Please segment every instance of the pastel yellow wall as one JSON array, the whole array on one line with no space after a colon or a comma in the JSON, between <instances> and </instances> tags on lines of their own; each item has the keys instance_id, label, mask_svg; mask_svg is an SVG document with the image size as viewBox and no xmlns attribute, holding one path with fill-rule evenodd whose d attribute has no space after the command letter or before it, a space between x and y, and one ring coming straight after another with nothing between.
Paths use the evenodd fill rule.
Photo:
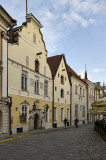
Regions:
<instances>
[{"instance_id":1,"label":"pastel yellow wall","mask_svg":"<svg viewBox=\"0 0 106 160\"><path fill-rule=\"evenodd\" d=\"M58 98L59 98L59 102L65 104L63 103L68 104L70 104L70 85L69 80L66 69L65 64L63 58L62 59L57 72L55 78L54 83L54 87L57 87L57 91L56 92L54 88L54 92L55 97L54 101L57 102L58 102ZM61 98L60 92L61 94L60 90L63 89L64 89L64 98ZM65 85L61 84L61 76L65 77L64 78L64 84ZM68 90L69 94L67 96L67 92ZM64 70L65 69L65 71L61 71ZM58 76L59 73L59 78ZM66 81L65 79L66 76Z\"/></svg>"},{"instance_id":2,"label":"pastel yellow wall","mask_svg":"<svg viewBox=\"0 0 106 160\"><path fill-rule=\"evenodd\" d=\"M57 112L58 110L57 117L57 121L54 121L54 123L59 123L64 121L61 121L61 108L64 108L64 119L67 118L67 110L68 108L70 112L70 104L56 103L55 101L54 106L55 107L57 107Z\"/></svg>"},{"instance_id":3,"label":"pastel yellow wall","mask_svg":"<svg viewBox=\"0 0 106 160\"><path fill-rule=\"evenodd\" d=\"M36 101L37 99L26 97L14 95L9 94L10 97L11 95L12 99L12 103L11 112L12 110L11 116L13 117L13 121L12 126L29 125L27 124L29 123L20 123L21 108L21 103L24 103L22 102L27 101L29 104L29 110L30 111L32 111L33 105L35 100ZM39 104L41 111L42 114L44 111L44 107L43 106L47 104L48 104L49 108L49 121L46 123L51 123L52 121L52 111L51 113L52 107L52 103L49 101L45 101L39 100ZM28 116L28 120L31 115L32 117L32 112L31 113L29 112L29 118ZM15 109L18 108L17 110ZM43 114L41 115L44 116Z\"/></svg>"}]
</instances>

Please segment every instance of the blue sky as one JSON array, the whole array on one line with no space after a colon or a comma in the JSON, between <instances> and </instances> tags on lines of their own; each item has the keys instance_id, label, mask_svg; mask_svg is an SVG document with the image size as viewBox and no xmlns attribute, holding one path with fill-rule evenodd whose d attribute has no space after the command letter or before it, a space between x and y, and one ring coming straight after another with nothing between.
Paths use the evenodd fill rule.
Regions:
<instances>
[{"instance_id":1,"label":"blue sky","mask_svg":"<svg viewBox=\"0 0 106 160\"><path fill-rule=\"evenodd\" d=\"M83 77L85 67L85 63L87 66L87 70L89 79L94 82L100 81L100 83L104 81L106 85L106 0L45 0L28 0L28 13L33 13L36 18L40 21L43 26L42 31L47 50L48 50L48 56L53 56L57 54L61 54L64 53L66 57L67 62L75 72ZM13 18L17 20L17 24L20 25L25 21L26 9L26 5L25 7L26 0L0 0L1 4Z\"/></svg>"}]
</instances>

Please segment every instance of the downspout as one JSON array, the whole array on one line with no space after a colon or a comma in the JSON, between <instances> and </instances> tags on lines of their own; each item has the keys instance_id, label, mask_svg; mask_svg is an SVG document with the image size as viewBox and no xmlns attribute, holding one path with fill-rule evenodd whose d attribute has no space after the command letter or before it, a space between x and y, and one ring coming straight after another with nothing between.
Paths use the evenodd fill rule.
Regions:
<instances>
[{"instance_id":1,"label":"downspout","mask_svg":"<svg viewBox=\"0 0 106 160\"><path fill-rule=\"evenodd\" d=\"M9 97L8 94L8 40L7 42L7 96L10 100L9 101L9 132L11 136L12 134L11 121L11 111L12 101L12 97Z\"/></svg>"},{"instance_id":2,"label":"downspout","mask_svg":"<svg viewBox=\"0 0 106 160\"><path fill-rule=\"evenodd\" d=\"M8 95L9 100L10 98L9 105L9 129L10 135L12 135L11 122L11 111L12 101L12 97L9 97Z\"/></svg>"},{"instance_id":3,"label":"downspout","mask_svg":"<svg viewBox=\"0 0 106 160\"><path fill-rule=\"evenodd\" d=\"M53 98L52 103L52 129L54 126L54 77L52 77L53 79L52 92L53 97L52 95Z\"/></svg>"},{"instance_id":4,"label":"downspout","mask_svg":"<svg viewBox=\"0 0 106 160\"><path fill-rule=\"evenodd\" d=\"M88 111L88 85L86 85L87 90L87 124L88 122L89 117L88 116L89 116Z\"/></svg>"},{"instance_id":5,"label":"downspout","mask_svg":"<svg viewBox=\"0 0 106 160\"><path fill-rule=\"evenodd\" d=\"M72 102L72 95L71 84L70 87L70 125L71 127L72 115L72 109L71 111L72 106L71 108Z\"/></svg>"}]
</instances>

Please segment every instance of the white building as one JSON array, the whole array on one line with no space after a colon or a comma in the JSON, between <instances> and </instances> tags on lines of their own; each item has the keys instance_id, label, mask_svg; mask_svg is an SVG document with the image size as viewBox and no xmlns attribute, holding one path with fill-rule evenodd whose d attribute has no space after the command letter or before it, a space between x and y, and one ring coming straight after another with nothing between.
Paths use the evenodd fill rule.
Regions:
<instances>
[{"instance_id":1,"label":"white building","mask_svg":"<svg viewBox=\"0 0 106 160\"><path fill-rule=\"evenodd\" d=\"M75 118L78 118L79 122L79 126L80 124L84 124L87 123L87 85L85 81L80 78L80 76L79 76L68 66L67 65L68 69L69 73L70 73L72 86L72 98L71 113L71 124L74 125Z\"/></svg>"}]
</instances>

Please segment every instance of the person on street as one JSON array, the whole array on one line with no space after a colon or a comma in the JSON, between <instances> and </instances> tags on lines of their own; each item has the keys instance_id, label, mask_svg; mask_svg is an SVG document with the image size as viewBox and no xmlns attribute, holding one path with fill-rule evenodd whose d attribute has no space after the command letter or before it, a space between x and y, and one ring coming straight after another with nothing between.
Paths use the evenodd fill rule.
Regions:
<instances>
[{"instance_id":1,"label":"person on street","mask_svg":"<svg viewBox=\"0 0 106 160\"><path fill-rule=\"evenodd\" d=\"M64 120L64 124L66 128L67 121L66 117Z\"/></svg>"},{"instance_id":2,"label":"person on street","mask_svg":"<svg viewBox=\"0 0 106 160\"><path fill-rule=\"evenodd\" d=\"M78 128L78 118L76 118L75 121L76 128Z\"/></svg>"}]
</instances>

